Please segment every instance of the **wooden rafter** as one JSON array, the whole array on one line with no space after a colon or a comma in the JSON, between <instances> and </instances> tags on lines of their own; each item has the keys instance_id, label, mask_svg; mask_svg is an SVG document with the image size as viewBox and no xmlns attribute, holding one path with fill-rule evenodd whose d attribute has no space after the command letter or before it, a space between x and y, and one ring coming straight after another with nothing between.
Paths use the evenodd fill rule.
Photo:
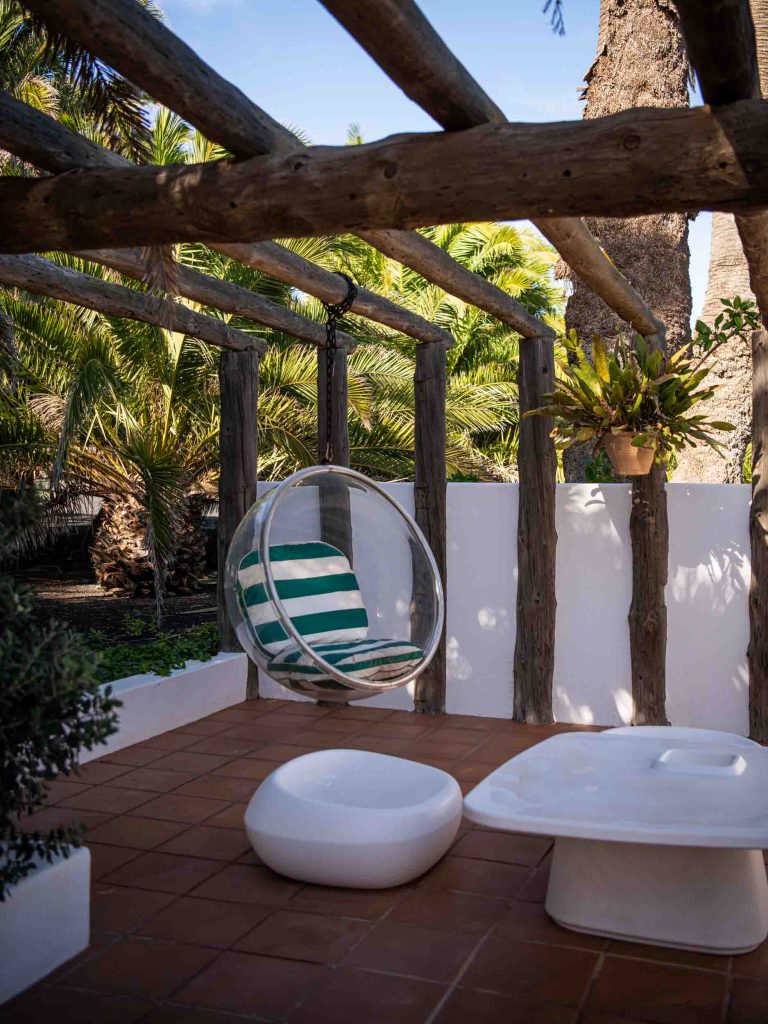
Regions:
<instances>
[{"instance_id":1,"label":"wooden rafter","mask_svg":"<svg viewBox=\"0 0 768 1024\"><path fill-rule=\"evenodd\" d=\"M676 0L687 51L696 73L705 102L714 105L728 104L742 99L759 98L760 90L754 28L748 0L709 0L704 5L698 0Z\"/></svg>"},{"instance_id":2,"label":"wooden rafter","mask_svg":"<svg viewBox=\"0 0 768 1024\"><path fill-rule=\"evenodd\" d=\"M303 154L301 142L208 66L196 53L133 0L30 0L28 6L51 26L106 61L149 94L199 128L206 137L222 145L237 157L296 152ZM419 267L412 267L429 280L465 301L476 303L476 275L457 263L446 276L443 250L427 241L419 247ZM533 330L527 309L500 289L495 289L494 305L505 309L504 321L526 336L546 334L550 329L539 320ZM391 233L388 240L389 254L407 266L414 247ZM425 260L426 245L431 248L434 259L427 267ZM376 245L375 235L368 233L367 240ZM391 227L389 220L380 226ZM261 233L254 238L270 237ZM275 230L272 235L286 234Z\"/></svg>"},{"instance_id":3,"label":"wooden rafter","mask_svg":"<svg viewBox=\"0 0 768 1024\"><path fill-rule=\"evenodd\" d=\"M133 166L127 159L72 131L61 123L0 90L0 145L20 158L43 170L56 174L82 168L103 167L123 168ZM347 287L337 275L316 265L274 242L265 242L258 245L233 245L220 247L224 254L292 286L298 287L326 302L340 302ZM364 288L359 288L353 309L356 313L377 321L419 341L451 343L451 335L423 318ZM270 319L253 318L269 326L278 326L277 322L287 312L284 307L263 298L259 311ZM305 320L306 330L294 336L311 341L319 327L313 321ZM217 283L211 278L203 282L208 290Z\"/></svg>"},{"instance_id":4,"label":"wooden rafter","mask_svg":"<svg viewBox=\"0 0 768 1024\"><path fill-rule=\"evenodd\" d=\"M42 179L6 178L0 184L0 251L13 252L43 248L63 250L183 241L223 242L269 238L277 234L305 236L389 226L407 227L464 220L516 219L538 215L593 214L625 216L710 209L745 212L768 205L768 101L748 100L720 108L630 110L604 118L547 125L513 124L482 126L465 132L396 137L358 147L318 147L286 156L268 156L236 162L94 170Z\"/></svg>"},{"instance_id":5,"label":"wooden rafter","mask_svg":"<svg viewBox=\"0 0 768 1024\"><path fill-rule=\"evenodd\" d=\"M192 336L222 348L238 351L250 351L263 352L266 348L263 342L212 317L197 312L163 297L130 289L59 265L41 257L31 255L15 256L0 255L0 284L21 289L79 305L112 316L123 317L144 322Z\"/></svg>"}]
</instances>

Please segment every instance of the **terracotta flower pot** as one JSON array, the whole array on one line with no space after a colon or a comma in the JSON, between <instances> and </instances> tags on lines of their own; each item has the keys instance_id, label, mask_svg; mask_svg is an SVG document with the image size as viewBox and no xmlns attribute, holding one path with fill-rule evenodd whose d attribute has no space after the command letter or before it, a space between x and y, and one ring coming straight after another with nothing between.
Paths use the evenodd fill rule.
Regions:
<instances>
[{"instance_id":1,"label":"terracotta flower pot","mask_svg":"<svg viewBox=\"0 0 768 1024\"><path fill-rule=\"evenodd\" d=\"M634 476L647 475L651 470L655 455L655 448L643 446L644 447L633 446L632 442L636 434L631 432L623 433L608 433L603 440L603 445L617 475L624 476Z\"/></svg>"}]
</instances>

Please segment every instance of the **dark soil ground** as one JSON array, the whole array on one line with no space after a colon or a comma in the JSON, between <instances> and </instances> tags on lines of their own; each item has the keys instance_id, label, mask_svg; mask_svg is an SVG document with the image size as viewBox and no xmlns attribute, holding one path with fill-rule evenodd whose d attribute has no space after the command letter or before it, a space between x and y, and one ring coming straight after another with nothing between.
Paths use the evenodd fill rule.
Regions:
<instances>
[{"instance_id":1,"label":"dark soil ground","mask_svg":"<svg viewBox=\"0 0 768 1024\"><path fill-rule=\"evenodd\" d=\"M86 539L73 535L60 541L52 548L36 553L34 557L15 566L6 566L4 571L9 572L16 580L33 586L38 594L38 615L44 619L56 617L83 631L98 629L115 641L134 639L135 634L125 629L126 617L153 621L155 614L154 601L150 598L128 599L108 596L99 588L90 564ZM216 619L216 570L211 567L202 578L200 590L192 595L167 596L162 626L163 632L172 632Z\"/></svg>"}]
</instances>

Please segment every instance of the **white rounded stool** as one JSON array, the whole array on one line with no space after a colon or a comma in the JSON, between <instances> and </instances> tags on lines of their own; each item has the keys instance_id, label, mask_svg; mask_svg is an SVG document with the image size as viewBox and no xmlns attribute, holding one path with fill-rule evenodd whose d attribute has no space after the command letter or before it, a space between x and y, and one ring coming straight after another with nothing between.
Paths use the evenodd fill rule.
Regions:
<instances>
[{"instance_id":1,"label":"white rounded stool","mask_svg":"<svg viewBox=\"0 0 768 1024\"><path fill-rule=\"evenodd\" d=\"M446 852L456 836L462 813L462 795L457 781L445 771L397 757L357 750L333 749L309 753L281 765L262 782L245 811L245 826L250 842L261 859L275 871L301 881L352 888L386 888L406 883L432 867Z\"/></svg>"}]
</instances>

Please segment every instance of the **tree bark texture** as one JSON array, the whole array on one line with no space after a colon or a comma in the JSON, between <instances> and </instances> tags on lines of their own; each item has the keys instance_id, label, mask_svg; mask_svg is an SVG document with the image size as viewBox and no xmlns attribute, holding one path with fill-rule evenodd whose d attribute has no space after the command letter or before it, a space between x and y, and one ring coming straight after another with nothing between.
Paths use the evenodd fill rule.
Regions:
<instances>
[{"instance_id":1,"label":"tree bark texture","mask_svg":"<svg viewBox=\"0 0 768 1024\"><path fill-rule=\"evenodd\" d=\"M348 371L347 352L338 348L335 354L331 387L331 404L332 410L330 448L328 448L327 397L327 362L325 350L318 350L318 401L317 405L318 429L318 458L321 463L329 454L331 464L349 467L350 453L348 422ZM346 483L332 476L321 478L318 497L319 501L321 538L343 552L353 565L353 546L350 493Z\"/></svg>"},{"instance_id":2,"label":"tree bark texture","mask_svg":"<svg viewBox=\"0 0 768 1024\"><path fill-rule=\"evenodd\" d=\"M225 651L238 651L242 650L228 615L224 592L226 558L232 538L243 517L256 500L258 449L257 411L259 378L259 360L256 352L222 352L219 368L220 402L220 465L219 490L217 608L221 649ZM247 699L258 698L258 673L255 665L248 659Z\"/></svg>"},{"instance_id":3,"label":"tree bark texture","mask_svg":"<svg viewBox=\"0 0 768 1024\"><path fill-rule=\"evenodd\" d=\"M514 668L514 719L521 722L547 724L553 722L552 699L555 647L556 594L555 585L557 532L555 520L556 490L556 457L551 435L552 422L548 416L521 418L518 456L519 498L517 538L518 566ZM551 339L528 339L520 344L518 376L520 415L543 404L545 394L551 391L554 383L554 351Z\"/></svg>"},{"instance_id":4,"label":"tree bark texture","mask_svg":"<svg viewBox=\"0 0 768 1024\"><path fill-rule=\"evenodd\" d=\"M421 345L417 347L414 384L415 394L415 474L414 491L415 517L429 544L438 567L444 594L447 594L446 427L446 349L439 345ZM429 714L441 714L445 707L446 681L445 628L438 649L429 666L416 681L414 705L417 712ZM422 642L431 623L431 616L425 610L432 607L432 580L421 559L414 559L412 635L417 642Z\"/></svg>"},{"instance_id":5,"label":"tree bark texture","mask_svg":"<svg viewBox=\"0 0 768 1024\"><path fill-rule=\"evenodd\" d=\"M748 652L749 674L750 737L762 743L768 743L768 331L754 331L752 338L753 372L753 426L752 430L753 456L752 497L750 516L751 573L749 596L750 634Z\"/></svg>"}]
</instances>

